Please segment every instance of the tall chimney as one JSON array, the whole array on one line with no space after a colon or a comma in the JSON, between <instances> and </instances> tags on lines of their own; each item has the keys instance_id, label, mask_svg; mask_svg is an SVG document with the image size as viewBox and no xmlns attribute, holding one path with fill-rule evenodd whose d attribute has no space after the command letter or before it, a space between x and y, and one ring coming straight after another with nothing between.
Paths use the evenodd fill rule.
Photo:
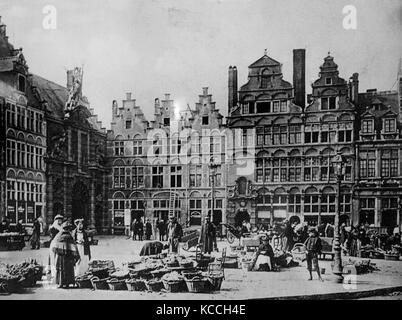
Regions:
<instances>
[{"instance_id":1,"label":"tall chimney","mask_svg":"<svg viewBox=\"0 0 402 320\"><path fill-rule=\"evenodd\" d=\"M305 104L305 96L306 92L305 85L305 49L293 49L293 76L294 96L294 100L295 104L303 108L304 110Z\"/></svg>"},{"instance_id":2,"label":"tall chimney","mask_svg":"<svg viewBox=\"0 0 402 320\"><path fill-rule=\"evenodd\" d=\"M357 73L353 73L352 77L350 79L350 99L356 106L358 103L359 83L358 78L359 74Z\"/></svg>"},{"instance_id":3,"label":"tall chimney","mask_svg":"<svg viewBox=\"0 0 402 320\"><path fill-rule=\"evenodd\" d=\"M231 66L229 67L228 80L228 112L229 114L233 107L237 105L238 99L237 92L238 88L237 77L237 70L236 66Z\"/></svg>"}]
</instances>

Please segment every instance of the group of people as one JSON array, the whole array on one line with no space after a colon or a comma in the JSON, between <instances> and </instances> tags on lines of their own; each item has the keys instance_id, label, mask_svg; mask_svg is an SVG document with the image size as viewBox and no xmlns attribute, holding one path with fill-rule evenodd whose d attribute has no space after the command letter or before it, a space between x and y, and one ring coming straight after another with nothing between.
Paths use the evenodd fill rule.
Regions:
<instances>
[{"instance_id":1,"label":"group of people","mask_svg":"<svg viewBox=\"0 0 402 320\"><path fill-rule=\"evenodd\" d=\"M32 232L29 238L29 242L32 250L40 250L40 237L43 230L43 220L40 216L34 219L32 227ZM0 225L0 233L14 232L20 235L26 235L27 231L23 224L23 220L19 219L15 225L11 226L8 218L4 217Z\"/></svg>"},{"instance_id":2,"label":"group of people","mask_svg":"<svg viewBox=\"0 0 402 320\"><path fill-rule=\"evenodd\" d=\"M88 270L88 266L91 256L90 244L87 232L84 228L84 219L76 219L73 224L61 215L56 215L53 223L49 229L50 238L49 267L48 273L49 272L59 288L68 288L71 284L75 286L75 277L82 275Z\"/></svg>"},{"instance_id":3,"label":"group of people","mask_svg":"<svg viewBox=\"0 0 402 320\"><path fill-rule=\"evenodd\" d=\"M152 225L149 219L146 219L145 224L143 222L141 218L136 218L138 219L134 219L131 225L131 236L132 240L136 240L143 241L144 239L144 234L145 236L145 240L150 240L153 233L152 230Z\"/></svg>"}]
</instances>

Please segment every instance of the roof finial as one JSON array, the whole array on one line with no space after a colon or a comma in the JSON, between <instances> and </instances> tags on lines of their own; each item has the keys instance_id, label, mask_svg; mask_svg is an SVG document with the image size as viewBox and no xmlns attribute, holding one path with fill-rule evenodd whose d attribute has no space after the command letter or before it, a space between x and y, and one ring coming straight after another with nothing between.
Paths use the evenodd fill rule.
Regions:
<instances>
[{"instance_id":1,"label":"roof finial","mask_svg":"<svg viewBox=\"0 0 402 320\"><path fill-rule=\"evenodd\" d=\"M330 56L330 49L328 52L328 56Z\"/></svg>"},{"instance_id":2,"label":"roof finial","mask_svg":"<svg viewBox=\"0 0 402 320\"><path fill-rule=\"evenodd\" d=\"M267 56L267 49L264 49L264 55Z\"/></svg>"}]
</instances>

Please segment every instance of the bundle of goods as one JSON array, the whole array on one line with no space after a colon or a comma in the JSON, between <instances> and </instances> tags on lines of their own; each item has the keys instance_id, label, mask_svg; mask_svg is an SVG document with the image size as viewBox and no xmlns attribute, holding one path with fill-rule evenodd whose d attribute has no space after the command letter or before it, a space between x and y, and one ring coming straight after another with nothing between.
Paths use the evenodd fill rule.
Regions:
<instances>
[{"instance_id":1,"label":"bundle of goods","mask_svg":"<svg viewBox=\"0 0 402 320\"><path fill-rule=\"evenodd\" d=\"M140 279L136 279L133 278L126 280L127 289L130 291L143 291L147 290L146 284L146 280Z\"/></svg>"},{"instance_id":2,"label":"bundle of goods","mask_svg":"<svg viewBox=\"0 0 402 320\"><path fill-rule=\"evenodd\" d=\"M393 245L392 250L390 250L385 253L384 254L385 260L399 261L400 257L400 253Z\"/></svg>"},{"instance_id":3,"label":"bundle of goods","mask_svg":"<svg viewBox=\"0 0 402 320\"><path fill-rule=\"evenodd\" d=\"M171 270L163 268L164 269L160 269L154 270L150 272L153 277L156 278L160 278L167 274L168 274L172 271Z\"/></svg>"},{"instance_id":4,"label":"bundle of goods","mask_svg":"<svg viewBox=\"0 0 402 320\"><path fill-rule=\"evenodd\" d=\"M110 274L110 277L116 279L128 279L129 277L129 271L119 270L117 271L116 271Z\"/></svg>"},{"instance_id":5,"label":"bundle of goods","mask_svg":"<svg viewBox=\"0 0 402 320\"><path fill-rule=\"evenodd\" d=\"M121 279L114 278L112 278L106 281L108 285L110 290L116 291L121 290L127 290L126 281L127 280L120 278Z\"/></svg>"},{"instance_id":6,"label":"bundle of goods","mask_svg":"<svg viewBox=\"0 0 402 320\"><path fill-rule=\"evenodd\" d=\"M43 266L39 265L36 260L32 260L29 262L25 262L13 265L8 265L2 264L0 267L0 283L3 291L6 291L10 293L17 292L22 288L31 287L35 286L37 281L41 280L43 273Z\"/></svg>"},{"instance_id":7,"label":"bundle of goods","mask_svg":"<svg viewBox=\"0 0 402 320\"><path fill-rule=\"evenodd\" d=\"M370 258L377 259L384 259L384 254L387 253L383 250L379 248L375 248L375 249L370 251Z\"/></svg>"},{"instance_id":8,"label":"bundle of goods","mask_svg":"<svg viewBox=\"0 0 402 320\"><path fill-rule=\"evenodd\" d=\"M89 263L89 269L92 273L93 270L97 270L108 269L108 271L112 272L115 270L115 266L113 261L111 260L94 260L90 262Z\"/></svg>"},{"instance_id":9,"label":"bundle of goods","mask_svg":"<svg viewBox=\"0 0 402 320\"><path fill-rule=\"evenodd\" d=\"M179 262L180 267L187 268L192 268L193 266L193 261L189 261L184 259Z\"/></svg>"},{"instance_id":10,"label":"bundle of goods","mask_svg":"<svg viewBox=\"0 0 402 320\"><path fill-rule=\"evenodd\" d=\"M181 273L184 278L187 279L191 279L193 278L201 275L201 271L184 271Z\"/></svg>"},{"instance_id":11,"label":"bundle of goods","mask_svg":"<svg viewBox=\"0 0 402 320\"><path fill-rule=\"evenodd\" d=\"M184 276L183 276L176 272L170 272L172 273L165 274L161 279L164 285L165 289L169 292L179 292L186 291L185 279Z\"/></svg>"},{"instance_id":12,"label":"bundle of goods","mask_svg":"<svg viewBox=\"0 0 402 320\"><path fill-rule=\"evenodd\" d=\"M274 256L275 254L275 264L281 267L287 268L297 266L299 265L299 263L293 259L293 255L291 253L280 251L275 251Z\"/></svg>"},{"instance_id":13,"label":"bundle of goods","mask_svg":"<svg viewBox=\"0 0 402 320\"><path fill-rule=\"evenodd\" d=\"M172 256L166 263L166 266L169 268L175 268L180 266L179 262L176 256Z\"/></svg>"},{"instance_id":14,"label":"bundle of goods","mask_svg":"<svg viewBox=\"0 0 402 320\"><path fill-rule=\"evenodd\" d=\"M306 255L307 253L305 245L301 243L296 243L291 251L293 257L295 261L299 261L302 262L306 260Z\"/></svg>"},{"instance_id":15,"label":"bundle of goods","mask_svg":"<svg viewBox=\"0 0 402 320\"><path fill-rule=\"evenodd\" d=\"M362 260L358 261L356 260L348 259L347 261L343 261L342 263L343 271L344 274L358 274L356 275L364 274L380 270L369 260ZM331 265L333 268L333 263Z\"/></svg>"},{"instance_id":16,"label":"bundle of goods","mask_svg":"<svg viewBox=\"0 0 402 320\"><path fill-rule=\"evenodd\" d=\"M255 263L255 260L251 258L246 257L242 259L241 263L243 271L252 271L253 267Z\"/></svg>"}]
</instances>

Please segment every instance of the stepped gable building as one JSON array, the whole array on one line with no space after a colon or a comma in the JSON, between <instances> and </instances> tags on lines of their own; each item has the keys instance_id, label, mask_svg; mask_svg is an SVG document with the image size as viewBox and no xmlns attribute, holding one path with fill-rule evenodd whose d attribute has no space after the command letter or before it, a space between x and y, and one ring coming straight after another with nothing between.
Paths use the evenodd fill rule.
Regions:
<instances>
[{"instance_id":1,"label":"stepped gable building","mask_svg":"<svg viewBox=\"0 0 402 320\"><path fill-rule=\"evenodd\" d=\"M183 225L199 226L203 217L211 211L212 188L214 191L214 217L216 224L225 220L225 199L224 134L221 116L216 108L208 88L204 88L194 109L181 110L168 93L163 100L155 99L154 112L154 119L148 122L134 99L128 94L121 106L113 101L113 118L110 131L108 131L108 163L113 173L109 183L109 210L110 224L114 233L123 232L126 225L139 218L148 219L155 224L157 219L167 220L171 216L176 216ZM210 165L212 157L214 164L213 169ZM209 180L213 175L214 181Z\"/></svg>"},{"instance_id":2,"label":"stepped gable building","mask_svg":"<svg viewBox=\"0 0 402 320\"><path fill-rule=\"evenodd\" d=\"M0 20L0 112L1 116L0 143L0 166L0 219L8 217L12 225L21 220L26 225L32 224L34 219L45 214L46 190L45 165L43 159L46 149L46 136L45 107L32 81L32 76L29 72L27 64L21 49L15 49L13 45L9 43L5 25Z\"/></svg>"},{"instance_id":3,"label":"stepped gable building","mask_svg":"<svg viewBox=\"0 0 402 320\"><path fill-rule=\"evenodd\" d=\"M395 226L401 227L402 203L402 130L401 116L402 104L401 100L402 84L402 71L399 67L398 78L398 90L392 91L378 92L374 89L358 95L359 118L358 126L359 130L356 145L356 153L357 157L355 195L359 200L359 205L356 211L359 223L366 223L392 231Z\"/></svg>"},{"instance_id":4,"label":"stepped gable building","mask_svg":"<svg viewBox=\"0 0 402 320\"><path fill-rule=\"evenodd\" d=\"M47 129L46 175L47 179L47 207L46 222L51 223L56 215L61 214L71 219L84 218L89 228L94 228L100 232L107 228L107 188L106 190L108 172L106 168L106 131L90 106L86 97L82 96L82 77L78 80L74 72L81 74L80 69L76 67L75 71L67 71L67 88L38 76L33 76L33 83L47 107L46 117ZM74 91L79 94L73 96ZM75 101L74 106L71 101ZM68 110L65 106L70 106Z\"/></svg>"},{"instance_id":5,"label":"stepped gable building","mask_svg":"<svg viewBox=\"0 0 402 320\"><path fill-rule=\"evenodd\" d=\"M313 224L333 221L336 210L336 183L330 160L338 151L347 157L346 173L344 179L342 192L341 209L343 220L349 220L352 209L351 191L354 174L353 168L354 156L353 148L355 109L349 98L349 87L347 82L339 77L337 65L329 54L320 68L319 78L313 83L307 106L305 106L305 49L298 49L293 51L294 57L294 85L283 79L281 64L266 54L249 66L248 82L238 90L238 103L233 105L232 101L237 101L235 94L229 100L229 115L227 119L228 128L237 132L242 152L234 154L234 158L243 158L243 163L230 166L228 176L228 221L239 225L243 220L251 220L252 224L272 224L290 218L309 222ZM237 70L231 66L229 70L229 96L237 84ZM244 163L248 169L244 171Z\"/></svg>"}]
</instances>

